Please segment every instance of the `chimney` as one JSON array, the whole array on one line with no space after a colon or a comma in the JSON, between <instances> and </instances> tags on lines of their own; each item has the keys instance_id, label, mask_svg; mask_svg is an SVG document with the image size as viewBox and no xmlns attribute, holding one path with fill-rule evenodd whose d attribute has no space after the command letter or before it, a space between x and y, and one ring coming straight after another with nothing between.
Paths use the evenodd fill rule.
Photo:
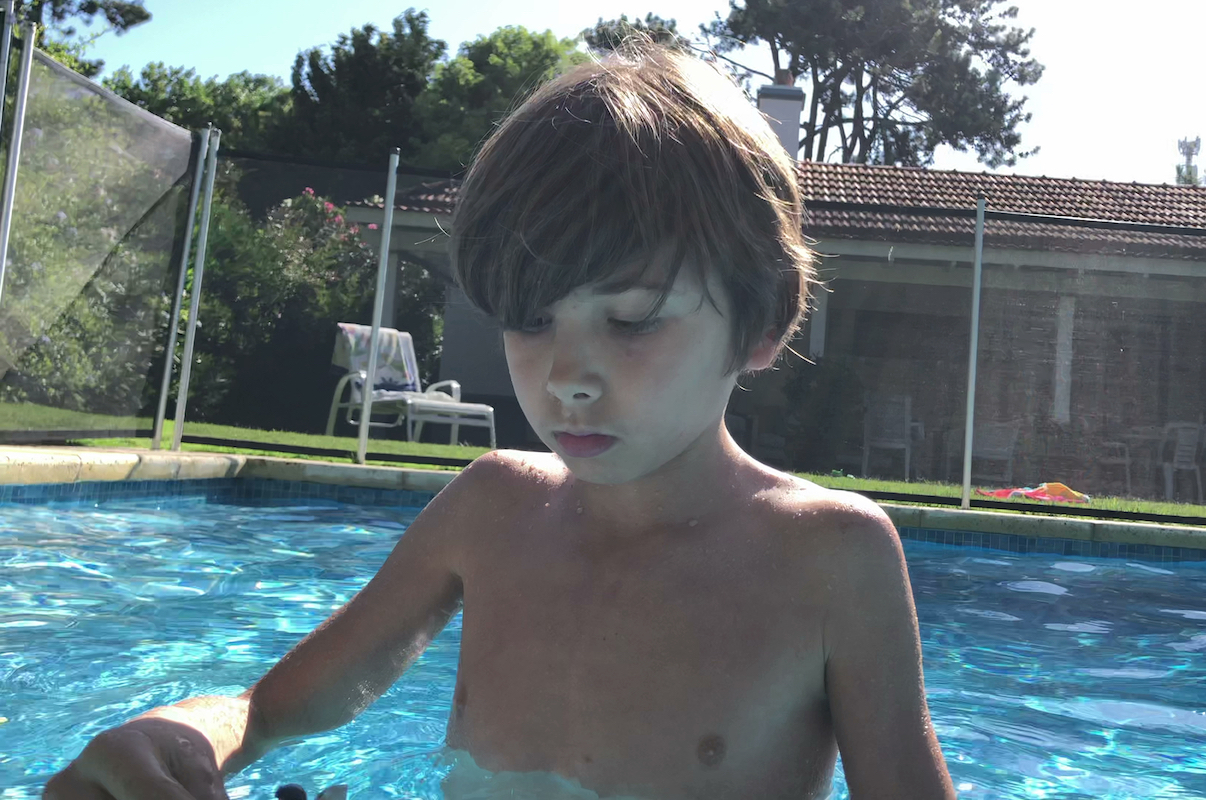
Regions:
<instances>
[{"instance_id":1,"label":"chimney","mask_svg":"<svg viewBox=\"0 0 1206 800\"><path fill-rule=\"evenodd\" d=\"M771 127L787 152L793 159L797 159L799 150L800 124L804 103L804 93L802 89L793 85L790 72L786 70L778 70L775 84L759 87L757 98L757 108L769 119Z\"/></svg>"}]
</instances>

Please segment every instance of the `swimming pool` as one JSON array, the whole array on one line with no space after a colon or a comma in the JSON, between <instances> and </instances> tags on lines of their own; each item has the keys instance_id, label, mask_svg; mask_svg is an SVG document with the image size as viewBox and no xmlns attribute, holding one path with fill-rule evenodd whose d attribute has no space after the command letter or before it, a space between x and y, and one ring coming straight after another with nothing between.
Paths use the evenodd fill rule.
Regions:
<instances>
[{"instance_id":1,"label":"swimming pool","mask_svg":"<svg viewBox=\"0 0 1206 800\"><path fill-rule=\"evenodd\" d=\"M69 761L92 735L145 709L201 693L240 691L370 579L418 509L356 505L302 498L234 502L203 494L170 498L114 499L99 503L0 505L0 718L0 798L36 798L46 778ZM905 541L921 627L930 707L953 779L962 798L1185 798L1206 796L1206 562L1166 564L958 548ZM268 798L277 784L297 781L311 787L346 781L355 797L437 797L452 760L441 747L455 676L460 633L459 615L387 695L350 725L270 755L227 783L231 797ZM846 797L839 770L834 797Z\"/></svg>"}]
</instances>

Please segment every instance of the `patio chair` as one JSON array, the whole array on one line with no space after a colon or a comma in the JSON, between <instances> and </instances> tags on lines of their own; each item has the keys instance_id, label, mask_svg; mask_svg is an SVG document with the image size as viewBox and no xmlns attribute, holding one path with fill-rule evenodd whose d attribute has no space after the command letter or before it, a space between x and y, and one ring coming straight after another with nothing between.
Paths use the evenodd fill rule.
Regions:
<instances>
[{"instance_id":1,"label":"patio chair","mask_svg":"<svg viewBox=\"0 0 1206 800\"><path fill-rule=\"evenodd\" d=\"M973 466L977 460L1002 463L1003 469L1000 476L1006 484L1013 484L1014 453L1021 426L1020 419L1001 423L978 423L973 434ZM990 473L980 472L980 477L998 477Z\"/></svg>"},{"instance_id":2,"label":"patio chair","mask_svg":"<svg viewBox=\"0 0 1206 800\"><path fill-rule=\"evenodd\" d=\"M1107 441L1102 443L1103 453L1097 460L1098 467L1122 466L1124 470L1127 496L1132 496L1131 463L1132 463L1130 449L1126 442L1118 441Z\"/></svg>"},{"instance_id":3,"label":"patio chair","mask_svg":"<svg viewBox=\"0 0 1206 800\"><path fill-rule=\"evenodd\" d=\"M1014 453L1021 426L1021 419L999 423L976 422L973 436L972 459L972 478L987 478L1011 484L1013 480ZM952 461L961 461L963 452L963 428L951 428L946 434L944 448L944 459L948 481L952 479ZM982 467L984 461L999 463L1003 465L999 473L985 472Z\"/></svg>"},{"instance_id":4,"label":"patio chair","mask_svg":"<svg viewBox=\"0 0 1206 800\"><path fill-rule=\"evenodd\" d=\"M907 395L884 395L868 394L864 419L864 434L862 468L862 476L867 477L871 450L876 449L902 451L904 460L904 481L909 481L911 473L911 461L913 426L911 411L911 397Z\"/></svg>"},{"instance_id":5,"label":"patio chair","mask_svg":"<svg viewBox=\"0 0 1206 800\"><path fill-rule=\"evenodd\" d=\"M1202 502L1203 492L1200 467L1198 462L1202 438L1202 426L1196 423L1184 422L1170 422L1165 427L1160 453L1164 475L1166 499L1171 502L1174 498L1175 482L1175 473L1179 471L1189 471L1194 473L1196 479L1197 497L1198 504Z\"/></svg>"},{"instance_id":6,"label":"patio chair","mask_svg":"<svg viewBox=\"0 0 1206 800\"><path fill-rule=\"evenodd\" d=\"M461 385L455 380L439 381L422 390L412 338L409 333L381 327L379 334L379 349L368 424L373 427L396 427L405 423L407 439L413 441L421 436L424 423L450 424L450 444L457 444L460 425L489 428L490 448L497 447L493 408L488 405L461 402ZM332 436L341 409L346 409L346 422L358 425L371 346L371 326L339 322L332 363L346 371L335 387L325 433ZM373 415L392 417L389 421L373 421Z\"/></svg>"}]
</instances>

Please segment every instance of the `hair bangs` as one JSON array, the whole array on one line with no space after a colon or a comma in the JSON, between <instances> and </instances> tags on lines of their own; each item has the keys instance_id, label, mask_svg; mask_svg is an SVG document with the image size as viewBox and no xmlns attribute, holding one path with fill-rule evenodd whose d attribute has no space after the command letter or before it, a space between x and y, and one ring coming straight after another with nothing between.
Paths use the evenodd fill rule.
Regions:
<instances>
[{"instance_id":1,"label":"hair bangs","mask_svg":"<svg viewBox=\"0 0 1206 800\"><path fill-rule=\"evenodd\" d=\"M463 183L453 220L452 263L459 284L472 304L511 330L526 326L535 315L583 285L605 285L610 290L657 282L662 291L650 315L657 314L684 264L696 274L707 301L718 307L708 290L711 277L724 289L729 302L733 349L732 370L739 369L754 346L770 334L781 348L798 329L806 311L814 258L802 239L802 210L795 167L765 121L735 85L714 67L691 56L637 43L595 63L582 65L537 89L484 143Z\"/></svg>"}]
</instances>

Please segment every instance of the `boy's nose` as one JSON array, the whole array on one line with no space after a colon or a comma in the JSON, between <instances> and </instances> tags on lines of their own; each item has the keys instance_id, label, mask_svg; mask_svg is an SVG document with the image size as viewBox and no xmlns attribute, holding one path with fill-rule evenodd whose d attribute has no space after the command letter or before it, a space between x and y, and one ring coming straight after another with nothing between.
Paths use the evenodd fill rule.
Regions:
<instances>
[{"instance_id":1,"label":"boy's nose","mask_svg":"<svg viewBox=\"0 0 1206 800\"><path fill-rule=\"evenodd\" d=\"M585 405L597 400L602 393L602 378L591 366L590 360L580 348L557 347L555 351L546 384L546 390L564 405Z\"/></svg>"}]
</instances>

